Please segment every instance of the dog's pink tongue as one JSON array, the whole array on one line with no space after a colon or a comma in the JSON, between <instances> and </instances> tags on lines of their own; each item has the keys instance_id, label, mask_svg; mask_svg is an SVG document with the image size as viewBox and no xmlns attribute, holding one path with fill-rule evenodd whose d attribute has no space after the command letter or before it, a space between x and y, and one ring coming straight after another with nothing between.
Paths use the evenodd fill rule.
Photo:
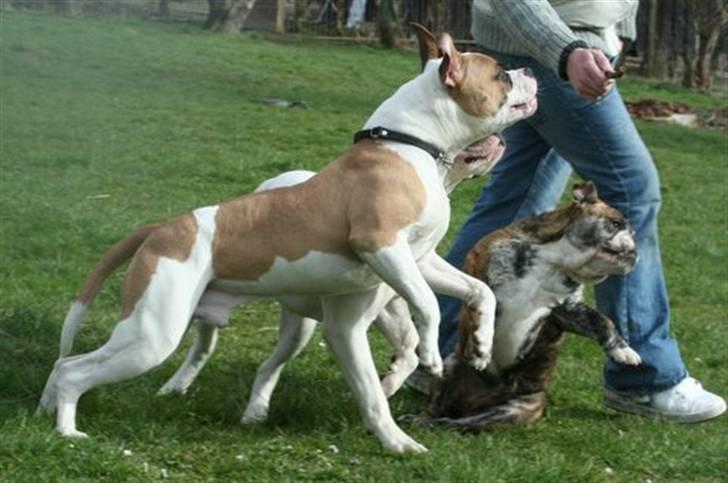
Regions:
<instances>
[{"instance_id":1,"label":"dog's pink tongue","mask_svg":"<svg viewBox=\"0 0 728 483\"><path fill-rule=\"evenodd\" d=\"M498 150L505 146L505 142L500 134L496 133L487 137L482 140L477 142L466 148L464 152L465 156L465 162L469 163L479 159L488 158L496 154Z\"/></svg>"}]
</instances>

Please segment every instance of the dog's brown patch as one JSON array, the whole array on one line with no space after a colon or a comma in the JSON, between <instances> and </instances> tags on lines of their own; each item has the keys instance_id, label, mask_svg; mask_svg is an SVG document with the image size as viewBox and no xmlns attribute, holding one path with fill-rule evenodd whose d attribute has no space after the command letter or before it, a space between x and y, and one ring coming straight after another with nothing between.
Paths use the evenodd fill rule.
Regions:
<instances>
[{"instance_id":1,"label":"dog's brown patch","mask_svg":"<svg viewBox=\"0 0 728 483\"><path fill-rule=\"evenodd\" d=\"M491 249L501 240L510 240L512 235L508 228L505 228L494 232L480 240L471 250L466 257L463 269L465 273L481 280L487 284L489 283L486 271L490 264ZM455 349L458 360L465 361L475 354L470 354L466 355L465 352L478 345L476 341L471 340L475 335L479 327L479 313L472 308L468 307L463 304L459 316L459 325L460 341Z\"/></svg>"},{"instance_id":2,"label":"dog's brown patch","mask_svg":"<svg viewBox=\"0 0 728 483\"><path fill-rule=\"evenodd\" d=\"M184 261L188 259L196 239L198 228L194 214L188 213L155 228L150 232L132 260L122 288L122 319L126 319L133 311L134 307L149 285L151 279L156 271L160 257L170 258L179 261Z\"/></svg>"},{"instance_id":3,"label":"dog's brown patch","mask_svg":"<svg viewBox=\"0 0 728 483\"><path fill-rule=\"evenodd\" d=\"M458 362L450 375L439 383L431 398L428 412L432 417L432 423L452 426L467 431L478 431L500 429L516 424L527 424L538 420L542 415L556 362L564 337L563 331L551 316L543 325L533 347L520 363L495 375L487 371L478 371L465 362Z\"/></svg>"},{"instance_id":4,"label":"dog's brown patch","mask_svg":"<svg viewBox=\"0 0 728 483\"><path fill-rule=\"evenodd\" d=\"M81 291L77 297L78 301L84 304L89 304L96 296L106 278L119 266L130 258L142 244L150 233L160 225L150 224L142 227L113 245L102 257L96 264L87 278Z\"/></svg>"},{"instance_id":5,"label":"dog's brown patch","mask_svg":"<svg viewBox=\"0 0 728 483\"><path fill-rule=\"evenodd\" d=\"M307 181L298 185L253 194L221 204L216 216L216 230L213 242L213 268L218 279L256 280L271 268L276 256L291 261L297 260L314 251L340 255L352 259L357 259L356 251L375 251L395 243L398 231L418 220L426 204L426 191L413 167L390 150L372 141L363 141L351 147L344 155Z\"/></svg>"},{"instance_id":6,"label":"dog's brown patch","mask_svg":"<svg viewBox=\"0 0 728 483\"><path fill-rule=\"evenodd\" d=\"M455 87L449 89L450 94L454 101L467 113L473 116L482 118L494 116L501 108L508 94L508 84L497 77L502 69L494 59L485 55L477 53L459 54L460 68L462 73L461 80Z\"/></svg>"}]
</instances>

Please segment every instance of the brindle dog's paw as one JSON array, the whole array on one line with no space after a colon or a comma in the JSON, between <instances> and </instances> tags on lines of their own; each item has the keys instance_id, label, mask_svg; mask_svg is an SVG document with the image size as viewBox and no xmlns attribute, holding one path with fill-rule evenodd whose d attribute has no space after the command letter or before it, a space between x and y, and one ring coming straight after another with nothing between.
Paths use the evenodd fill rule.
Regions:
<instances>
[{"instance_id":1,"label":"brindle dog's paw","mask_svg":"<svg viewBox=\"0 0 728 483\"><path fill-rule=\"evenodd\" d=\"M470 339L465 351L465 355L470 365L478 371L484 371L489 364L492 358L491 348L492 350L492 344L486 344L481 342L477 336L473 334Z\"/></svg>"},{"instance_id":2,"label":"brindle dog's paw","mask_svg":"<svg viewBox=\"0 0 728 483\"><path fill-rule=\"evenodd\" d=\"M490 363L491 359L491 355L489 354L486 356L478 356L470 359L470 365L478 371L484 371Z\"/></svg>"},{"instance_id":3,"label":"brindle dog's paw","mask_svg":"<svg viewBox=\"0 0 728 483\"><path fill-rule=\"evenodd\" d=\"M629 347L619 347L611 350L609 355L617 362L622 364L634 366L641 364L642 360L638 353Z\"/></svg>"},{"instance_id":4,"label":"brindle dog's paw","mask_svg":"<svg viewBox=\"0 0 728 483\"><path fill-rule=\"evenodd\" d=\"M413 425L427 427L432 427L432 420L429 416L422 414L406 414L400 416L396 418L397 423L404 425Z\"/></svg>"}]
</instances>

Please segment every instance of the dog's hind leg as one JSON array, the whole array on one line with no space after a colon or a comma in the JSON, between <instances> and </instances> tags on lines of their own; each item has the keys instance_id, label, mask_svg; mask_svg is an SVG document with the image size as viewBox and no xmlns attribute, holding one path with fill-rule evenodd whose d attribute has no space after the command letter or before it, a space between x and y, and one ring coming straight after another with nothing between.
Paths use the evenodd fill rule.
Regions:
<instances>
[{"instance_id":1,"label":"dog's hind leg","mask_svg":"<svg viewBox=\"0 0 728 483\"><path fill-rule=\"evenodd\" d=\"M76 409L79 398L87 391L97 386L129 379L148 371L159 365L171 355L184 335L194 308L212 274L209 262L209 255L202 249L183 262L164 258L160 258L155 272L140 299L136 302L130 315L116 325L107 343L93 352L59 360L48 390L56 393L57 409L57 430L67 436L85 436L76 427Z\"/></svg>"},{"instance_id":2,"label":"dog's hind leg","mask_svg":"<svg viewBox=\"0 0 728 483\"><path fill-rule=\"evenodd\" d=\"M316 320L299 316L282 307L281 314L281 321L279 329L279 339L273 354L258 368L255 381L250 396L249 401L241 421L244 424L253 424L265 421L268 415L270 399L279 379L281 373L287 363L294 358L303 350L310 340L317 324Z\"/></svg>"},{"instance_id":3,"label":"dog's hind leg","mask_svg":"<svg viewBox=\"0 0 728 483\"><path fill-rule=\"evenodd\" d=\"M335 356L356 399L367 427L375 434L386 449L399 453L408 452L425 452L426 448L414 440L399 428L392 417L388 403L378 378L367 337L368 326L386 302L387 298L377 296L380 292L375 289L367 292L325 297L323 302L324 312L323 324L325 337Z\"/></svg>"},{"instance_id":4,"label":"dog's hind leg","mask_svg":"<svg viewBox=\"0 0 728 483\"><path fill-rule=\"evenodd\" d=\"M394 356L387 373L383 378L381 384L387 399L396 393L405 381L417 367L418 361L416 350L419 340L418 334L410 315L406 302L401 297L395 297L387 305L378 316L374 323L385 336L395 350Z\"/></svg>"},{"instance_id":5,"label":"dog's hind leg","mask_svg":"<svg viewBox=\"0 0 728 483\"><path fill-rule=\"evenodd\" d=\"M196 319L197 333L194 343L190 349L185 360L175 373L156 394L163 395L173 392L185 394L215 350L220 328L228 325L230 315L234 309L239 306L257 299L253 297L230 294L212 289L208 287L203 294L194 313Z\"/></svg>"},{"instance_id":6,"label":"dog's hind leg","mask_svg":"<svg viewBox=\"0 0 728 483\"><path fill-rule=\"evenodd\" d=\"M185 360L175 373L159 390L157 395L165 395L174 392L185 394L214 351L218 340L219 327L204 320L197 320L195 324L197 329L197 334L193 346L191 347Z\"/></svg>"}]
</instances>

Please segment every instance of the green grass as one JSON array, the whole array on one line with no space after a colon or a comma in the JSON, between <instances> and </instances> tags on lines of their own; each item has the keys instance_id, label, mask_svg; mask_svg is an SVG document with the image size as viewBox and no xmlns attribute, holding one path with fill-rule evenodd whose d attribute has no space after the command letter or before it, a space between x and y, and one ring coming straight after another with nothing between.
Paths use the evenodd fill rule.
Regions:
<instances>
[{"instance_id":1,"label":"green grass","mask_svg":"<svg viewBox=\"0 0 728 483\"><path fill-rule=\"evenodd\" d=\"M267 177L291 168L316 169L342 152L373 109L400 84L417 72L419 64L414 54L310 43L273 43L256 36L232 37L203 33L194 26L61 18L3 13L0 28L1 91L0 232L0 476L5 481L146 481L167 478L178 481L226 480L251 481L355 480L376 481L723 481L728 471L728 418L693 426L680 426L609 413L600 406L602 354L594 344L571 337L561 358L546 418L532 427L476 436L411 428L407 430L432 450L426 455L398 457L384 453L375 438L365 431L349 391L319 335L284 374L273 400L270 421L258 429L241 428L239 422L256 367L273 347L277 317L274 305L248 306L235 314L233 327L224 331L218 351L186 397L155 397L155 392L181 361L190 337L172 360L157 371L124 384L98 388L85 395L79 407L79 427L93 436L90 440L67 441L54 434L50 417L32 417L42 387L55 359L61 323L67 307L93 262L108 245L135 227L248 191ZM692 374L725 395L728 391L726 229L728 225L728 144L724 133L638 123L661 171L665 201L661 220L662 248L674 312L673 326ZM105 341L118 313L117 297L121 273L112 278L78 337L78 350L90 350ZM690 102L699 107L726 101L627 79L622 85L629 98L654 97ZM460 225L481 185L473 182L454 195L453 227ZM419 410L425 401L406 388L390 402L395 415ZM266 97L307 100L312 108L307 110L273 108L259 102ZM390 352L378 334L372 334L378 365L386 364Z\"/></svg>"}]
</instances>

